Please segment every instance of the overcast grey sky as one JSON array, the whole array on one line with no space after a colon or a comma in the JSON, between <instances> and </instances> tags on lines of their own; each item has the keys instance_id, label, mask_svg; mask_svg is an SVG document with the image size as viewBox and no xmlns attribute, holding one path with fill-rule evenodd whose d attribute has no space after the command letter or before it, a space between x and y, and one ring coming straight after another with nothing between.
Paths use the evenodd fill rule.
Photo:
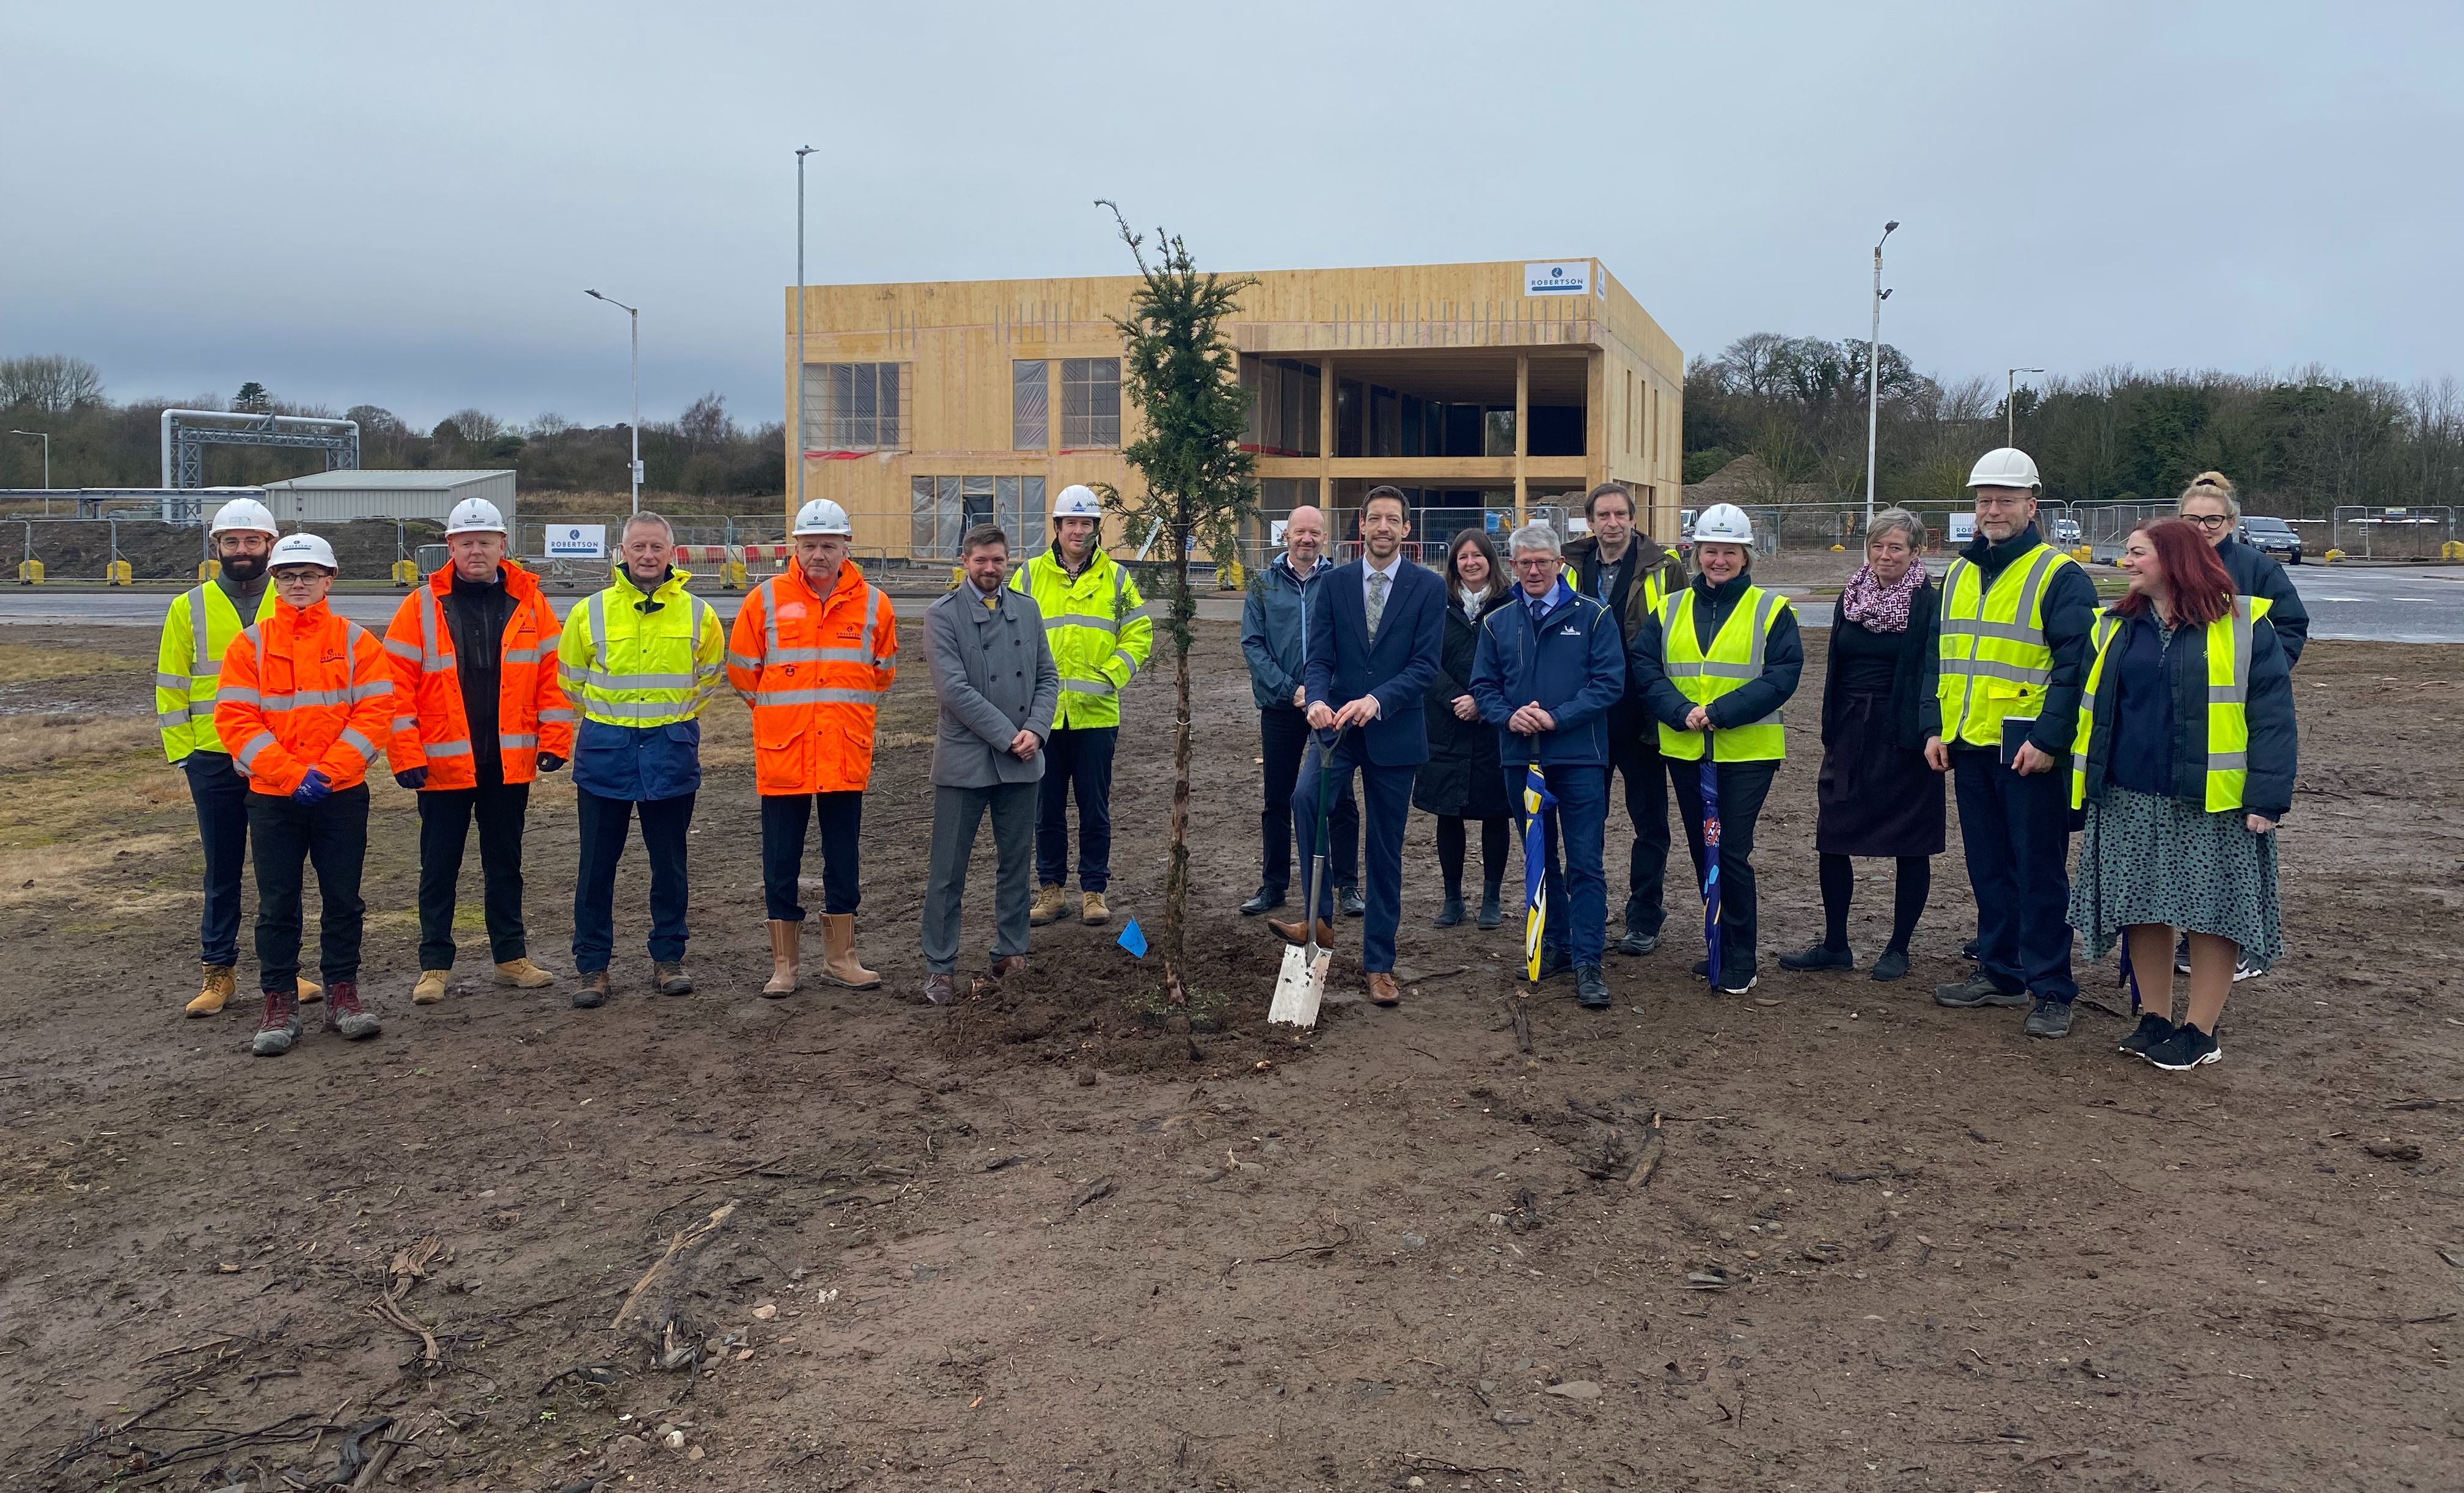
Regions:
<instances>
[{"instance_id":1,"label":"overcast grey sky","mask_svg":"<svg viewBox=\"0 0 2464 1493\"><path fill-rule=\"evenodd\" d=\"M640 3L197 6L11 3L0 18L0 354L66 351L98 362L113 396L223 394L254 378L287 400L382 404L423 425L460 406L603 424L626 412L625 318L581 294L589 285L643 306L644 414L660 419L713 388L745 420L780 417L779 288L793 281L793 147L813 143L808 275L815 282L1119 274L1127 262L1095 196L1184 234L1206 265L1249 269L1598 255L1691 355L1752 331L1862 337L1872 240L1892 216L1885 335L1924 368L1955 378L2022 365L2337 369L2407 381L2459 371L2464 230L2464 7L2455 4L1617 5L1243 1L1240 6Z\"/></svg>"}]
</instances>

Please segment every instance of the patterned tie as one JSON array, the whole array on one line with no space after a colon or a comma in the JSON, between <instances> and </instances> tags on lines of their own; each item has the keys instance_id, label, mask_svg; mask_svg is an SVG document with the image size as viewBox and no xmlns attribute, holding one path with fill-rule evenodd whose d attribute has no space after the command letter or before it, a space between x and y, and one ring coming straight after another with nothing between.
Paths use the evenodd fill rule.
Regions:
<instances>
[{"instance_id":1,"label":"patterned tie","mask_svg":"<svg viewBox=\"0 0 2464 1493\"><path fill-rule=\"evenodd\" d=\"M1383 613L1389 578L1384 571L1371 572L1366 610L1368 631L1371 641L1375 640Z\"/></svg>"}]
</instances>

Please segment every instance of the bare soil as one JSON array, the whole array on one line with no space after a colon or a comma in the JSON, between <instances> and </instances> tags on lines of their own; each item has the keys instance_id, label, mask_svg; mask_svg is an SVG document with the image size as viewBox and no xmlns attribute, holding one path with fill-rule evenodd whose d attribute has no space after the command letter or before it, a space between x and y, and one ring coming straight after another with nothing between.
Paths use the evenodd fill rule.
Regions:
<instances>
[{"instance_id":1,"label":"bare soil","mask_svg":"<svg viewBox=\"0 0 2464 1493\"><path fill-rule=\"evenodd\" d=\"M914 666L894 693L869 812L863 950L890 985L765 1000L757 812L739 707L716 712L695 833L693 997L648 995L639 860L620 886L619 999L599 1012L489 984L472 854L460 978L442 1005L413 1008L415 825L410 795L379 786L367 873L367 988L385 1033L362 1044L316 1034L280 1061L248 1055L253 1011L189 1021L198 860L184 785L148 745L150 637L63 629L0 657L0 928L15 955L1 980L0 1484L31 1488L315 1487L388 1456L377 1483L415 1488L1147 1489L1464 1488L2428 1489L2464 1486L2464 1414L2453 1379L2464 1271L2464 1023L2453 933L2464 897L2464 649L2317 643L2303 665L2304 793L2283 834L2289 957L2228 1008L2222 1065L2173 1077L2116 1055L2125 1001L2098 971L2072 1041L2028 1043L2014 1012L1946 1013L1926 999L1970 929L1958 856L1946 857L1908 982L1776 972L1742 1000L1702 994L1683 871L1664 949L1611 964L1615 1014L1583 1014L1559 984L1516 1010L1516 931L1438 930L1430 821L1411 824L1400 1011L1342 1004L1307 1039L1261 1023L1276 951L1231 910L1255 881L1255 722L1229 626L1201 626L1194 1021L1147 1011L1155 975L1098 928L1040 929L1037 974L950 1011L917 1002L930 696ZM1167 686L1136 686L1118 772L1115 910L1154 919L1170 784ZM1815 933L1812 735L1802 730L1762 825L1768 956ZM561 778L536 794L529 854L533 952L566 969L572 794ZM1880 867L1852 927L1861 955L1878 951L1889 883ZM989 943L986 845L968 947Z\"/></svg>"}]
</instances>

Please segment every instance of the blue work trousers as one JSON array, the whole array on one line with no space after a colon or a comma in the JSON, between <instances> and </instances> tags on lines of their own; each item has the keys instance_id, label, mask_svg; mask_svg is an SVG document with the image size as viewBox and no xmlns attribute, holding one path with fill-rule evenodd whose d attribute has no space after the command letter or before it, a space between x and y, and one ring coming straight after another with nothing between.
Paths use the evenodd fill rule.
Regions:
<instances>
[{"instance_id":1,"label":"blue work trousers","mask_svg":"<svg viewBox=\"0 0 2464 1493\"><path fill-rule=\"evenodd\" d=\"M250 785L233 768L228 754L199 750L182 760L195 808L205 865L203 910L200 928L201 963L209 966L231 966L237 963L243 876L248 858Z\"/></svg>"},{"instance_id":2,"label":"blue work trousers","mask_svg":"<svg viewBox=\"0 0 2464 1493\"><path fill-rule=\"evenodd\" d=\"M1607 905L1604 849L1609 768L1602 765L1543 765L1541 772L1556 805L1543 809L1547 914L1543 932L1543 952L1566 957L1576 967L1601 965L1604 955ZM1516 763L1504 772L1507 790L1515 805L1518 826L1528 832L1529 815L1525 808L1526 767Z\"/></svg>"},{"instance_id":3,"label":"blue work trousers","mask_svg":"<svg viewBox=\"0 0 2464 1493\"><path fill-rule=\"evenodd\" d=\"M678 962L683 958L688 941L688 836L696 796L693 794L639 801L601 797L577 786L579 839L572 947L577 974L585 977L608 968L613 945L613 901L617 869L629 837L631 820L637 809L649 864L649 905L652 922L647 948L654 962Z\"/></svg>"},{"instance_id":4,"label":"blue work trousers","mask_svg":"<svg viewBox=\"0 0 2464 1493\"><path fill-rule=\"evenodd\" d=\"M1980 967L1999 988L2068 1003L2079 994L2071 960L2073 932L2068 923L2069 782L2066 770L2022 776L2003 764L1996 750L1956 747L1951 752L1963 845L1976 905Z\"/></svg>"}]
</instances>

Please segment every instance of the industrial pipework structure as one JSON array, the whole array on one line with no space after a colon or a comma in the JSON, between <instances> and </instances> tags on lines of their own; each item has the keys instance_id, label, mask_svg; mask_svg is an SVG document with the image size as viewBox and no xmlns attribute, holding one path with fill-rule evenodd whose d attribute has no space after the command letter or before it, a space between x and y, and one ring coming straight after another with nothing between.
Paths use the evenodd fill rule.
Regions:
<instances>
[{"instance_id":1,"label":"industrial pipework structure","mask_svg":"<svg viewBox=\"0 0 2464 1493\"><path fill-rule=\"evenodd\" d=\"M204 448L209 445L234 445L322 450L327 471L359 469L361 428L356 421L331 418L171 408L161 414L161 457L162 488L177 492L204 488ZM168 521L194 521L202 516L196 504L165 494L163 516Z\"/></svg>"}]
</instances>

